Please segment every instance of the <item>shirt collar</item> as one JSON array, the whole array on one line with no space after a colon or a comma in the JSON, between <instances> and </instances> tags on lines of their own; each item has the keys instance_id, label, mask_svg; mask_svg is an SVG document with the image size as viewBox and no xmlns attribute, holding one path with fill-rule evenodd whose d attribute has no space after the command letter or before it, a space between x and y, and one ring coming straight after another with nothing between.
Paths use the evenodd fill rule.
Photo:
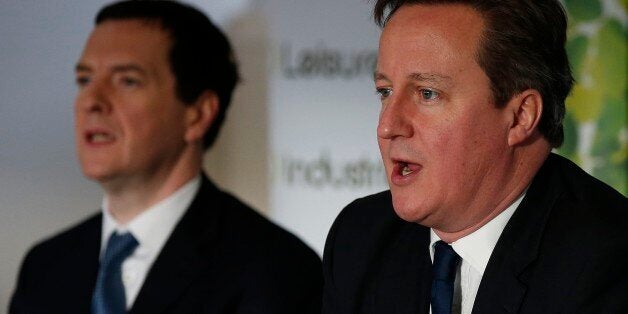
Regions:
<instances>
[{"instance_id":1,"label":"shirt collar","mask_svg":"<svg viewBox=\"0 0 628 314\"><path fill-rule=\"evenodd\" d=\"M125 225L121 225L114 219L109 210L107 197L103 197L102 206L103 222L102 226L101 253L102 254L112 233L117 231L119 233L130 232L136 239L139 243L139 250L149 252L159 252L174 228L192 202L201 184L201 176L197 175L169 196L156 204L150 207Z\"/></svg>"},{"instance_id":2,"label":"shirt collar","mask_svg":"<svg viewBox=\"0 0 628 314\"><path fill-rule=\"evenodd\" d=\"M511 217L525 196L526 190L521 196L517 199L507 208L479 229L468 235L451 243L452 248L463 260L467 262L477 271L483 274L493 250L503 230ZM437 234L430 228L430 254L433 261L434 253L434 243L440 240Z\"/></svg>"}]
</instances>

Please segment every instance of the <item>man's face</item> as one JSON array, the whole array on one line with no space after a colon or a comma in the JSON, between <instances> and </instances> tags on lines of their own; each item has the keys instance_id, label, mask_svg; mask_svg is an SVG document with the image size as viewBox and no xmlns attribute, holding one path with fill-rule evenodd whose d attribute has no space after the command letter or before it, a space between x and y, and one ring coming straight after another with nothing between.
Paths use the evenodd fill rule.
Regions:
<instances>
[{"instance_id":1,"label":"man's face","mask_svg":"<svg viewBox=\"0 0 628 314\"><path fill-rule=\"evenodd\" d=\"M474 11L465 5L407 5L400 8L385 26L380 41L379 59L375 76L375 84L383 102L377 132L380 149L391 189L395 211L401 218L451 233L469 227L470 222L476 222L500 201L494 199L503 182L509 124L506 110L496 108L492 100L489 78L475 61L484 20Z\"/></svg>"},{"instance_id":2,"label":"man's face","mask_svg":"<svg viewBox=\"0 0 628 314\"><path fill-rule=\"evenodd\" d=\"M185 106L177 97L175 91L175 80L169 64L170 38L157 24L151 24L141 20L130 19L106 21L97 26L90 35L76 68L76 78L79 89L75 103L75 131L78 156L83 171L86 176L103 184L141 183L174 166L185 145L184 135L185 127Z\"/></svg>"}]
</instances>

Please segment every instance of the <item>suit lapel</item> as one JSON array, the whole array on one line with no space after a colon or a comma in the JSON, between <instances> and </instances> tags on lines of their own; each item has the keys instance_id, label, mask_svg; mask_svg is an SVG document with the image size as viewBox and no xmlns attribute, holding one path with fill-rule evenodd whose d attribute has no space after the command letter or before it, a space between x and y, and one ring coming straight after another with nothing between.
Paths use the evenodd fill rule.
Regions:
<instances>
[{"instance_id":1,"label":"suit lapel","mask_svg":"<svg viewBox=\"0 0 628 314\"><path fill-rule=\"evenodd\" d=\"M482 279L473 307L473 313L517 313L526 294L528 279L526 275L530 265L537 257L546 222L556 201L561 194L557 180L551 171L554 158L551 154L535 177L522 202L507 224L496 245L490 258Z\"/></svg>"},{"instance_id":2,"label":"suit lapel","mask_svg":"<svg viewBox=\"0 0 628 314\"><path fill-rule=\"evenodd\" d=\"M138 295L129 313L158 313L167 311L181 296L194 280L208 265L208 254L211 249L211 239L217 238L212 234L218 230L215 226L219 217L215 214L219 211L208 210L210 201L214 207L219 206L220 193L204 176L201 186L197 195L169 238L152 266Z\"/></svg>"}]
</instances>

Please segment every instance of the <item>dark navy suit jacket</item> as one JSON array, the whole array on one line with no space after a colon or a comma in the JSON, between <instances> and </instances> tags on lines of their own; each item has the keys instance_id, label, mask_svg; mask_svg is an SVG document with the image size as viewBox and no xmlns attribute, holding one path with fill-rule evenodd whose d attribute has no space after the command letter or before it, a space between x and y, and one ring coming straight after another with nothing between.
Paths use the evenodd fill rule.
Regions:
<instances>
[{"instance_id":1,"label":"dark navy suit jacket","mask_svg":"<svg viewBox=\"0 0 628 314\"><path fill-rule=\"evenodd\" d=\"M605 184L590 176L571 162L557 155L551 154L533 180L523 200L504 229L489 260L474 303L473 313L628 313L628 203L626 198ZM429 228L400 220L392 208L391 193L387 191L357 200L346 207L337 218L328 235L323 260L324 282L323 314L353 313L428 313L431 284L431 261L428 248L430 240Z\"/></svg>"},{"instance_id":2,"label":"dark navy suit jacket","mask_svg":"<svg viewBox=\"0 0 628 314\"><path fill-rule=\"evenodd\" d=\"M319 257L296 237L270 222L230 195L218 189L204 176L199 192L169 238L150 270L129 313L320 313L322 285L321 263ZM89 313L92 294L98 272L102 217L99 213L76 226L37 245L29 251L23 263L9 313Z\"/></svg>"}]
</instances>

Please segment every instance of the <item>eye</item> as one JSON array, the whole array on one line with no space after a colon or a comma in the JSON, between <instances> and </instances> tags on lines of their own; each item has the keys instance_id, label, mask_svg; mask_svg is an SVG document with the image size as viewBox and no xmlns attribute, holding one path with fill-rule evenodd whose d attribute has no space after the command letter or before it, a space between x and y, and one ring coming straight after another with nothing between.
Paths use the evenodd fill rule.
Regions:
<instances>
[{"instance_id":1,"label":"eye","mask_svg":"<svg viewBox=\"0 0 628 314\"><path fill-rule=\"evenodd\" d=\"M121 84L126 87L136 87L140 85L140 81L138 79L131 77L122 77L120 81Z\"/></svg>"},{"instance_id":2,"label":"eye","mask_svg":"<svg viewBox=\"0 0 628 314\"><path fill-rule=\"evenodd\" d=\"M421 98L424 100L434 100L439 98L440 94L437 92L433 90L429 89L421 89L419 90Z\"/></svg>"},{"instance_id":3,"label":"eye","mask_svg":"<svg viewBox=\"0 0 628 314\"><path fill-rule=\"evenodd\" d=\"M388 88L376 88L376 94L379 95L380 99L385 99L391 95L392 93L392 89Z\"/></svg>"},{"instance_id":4,"label":"eye","mask_svg":"<svg viewBox=\"0 0 628 314\"><path fill-rule=\"evenodd\" d=\"M81 88L85 86L90 82L90 78L88 76L84 75L80 75L75 78L76 85L80 88Z\"/></svg>"}]
</instances>

